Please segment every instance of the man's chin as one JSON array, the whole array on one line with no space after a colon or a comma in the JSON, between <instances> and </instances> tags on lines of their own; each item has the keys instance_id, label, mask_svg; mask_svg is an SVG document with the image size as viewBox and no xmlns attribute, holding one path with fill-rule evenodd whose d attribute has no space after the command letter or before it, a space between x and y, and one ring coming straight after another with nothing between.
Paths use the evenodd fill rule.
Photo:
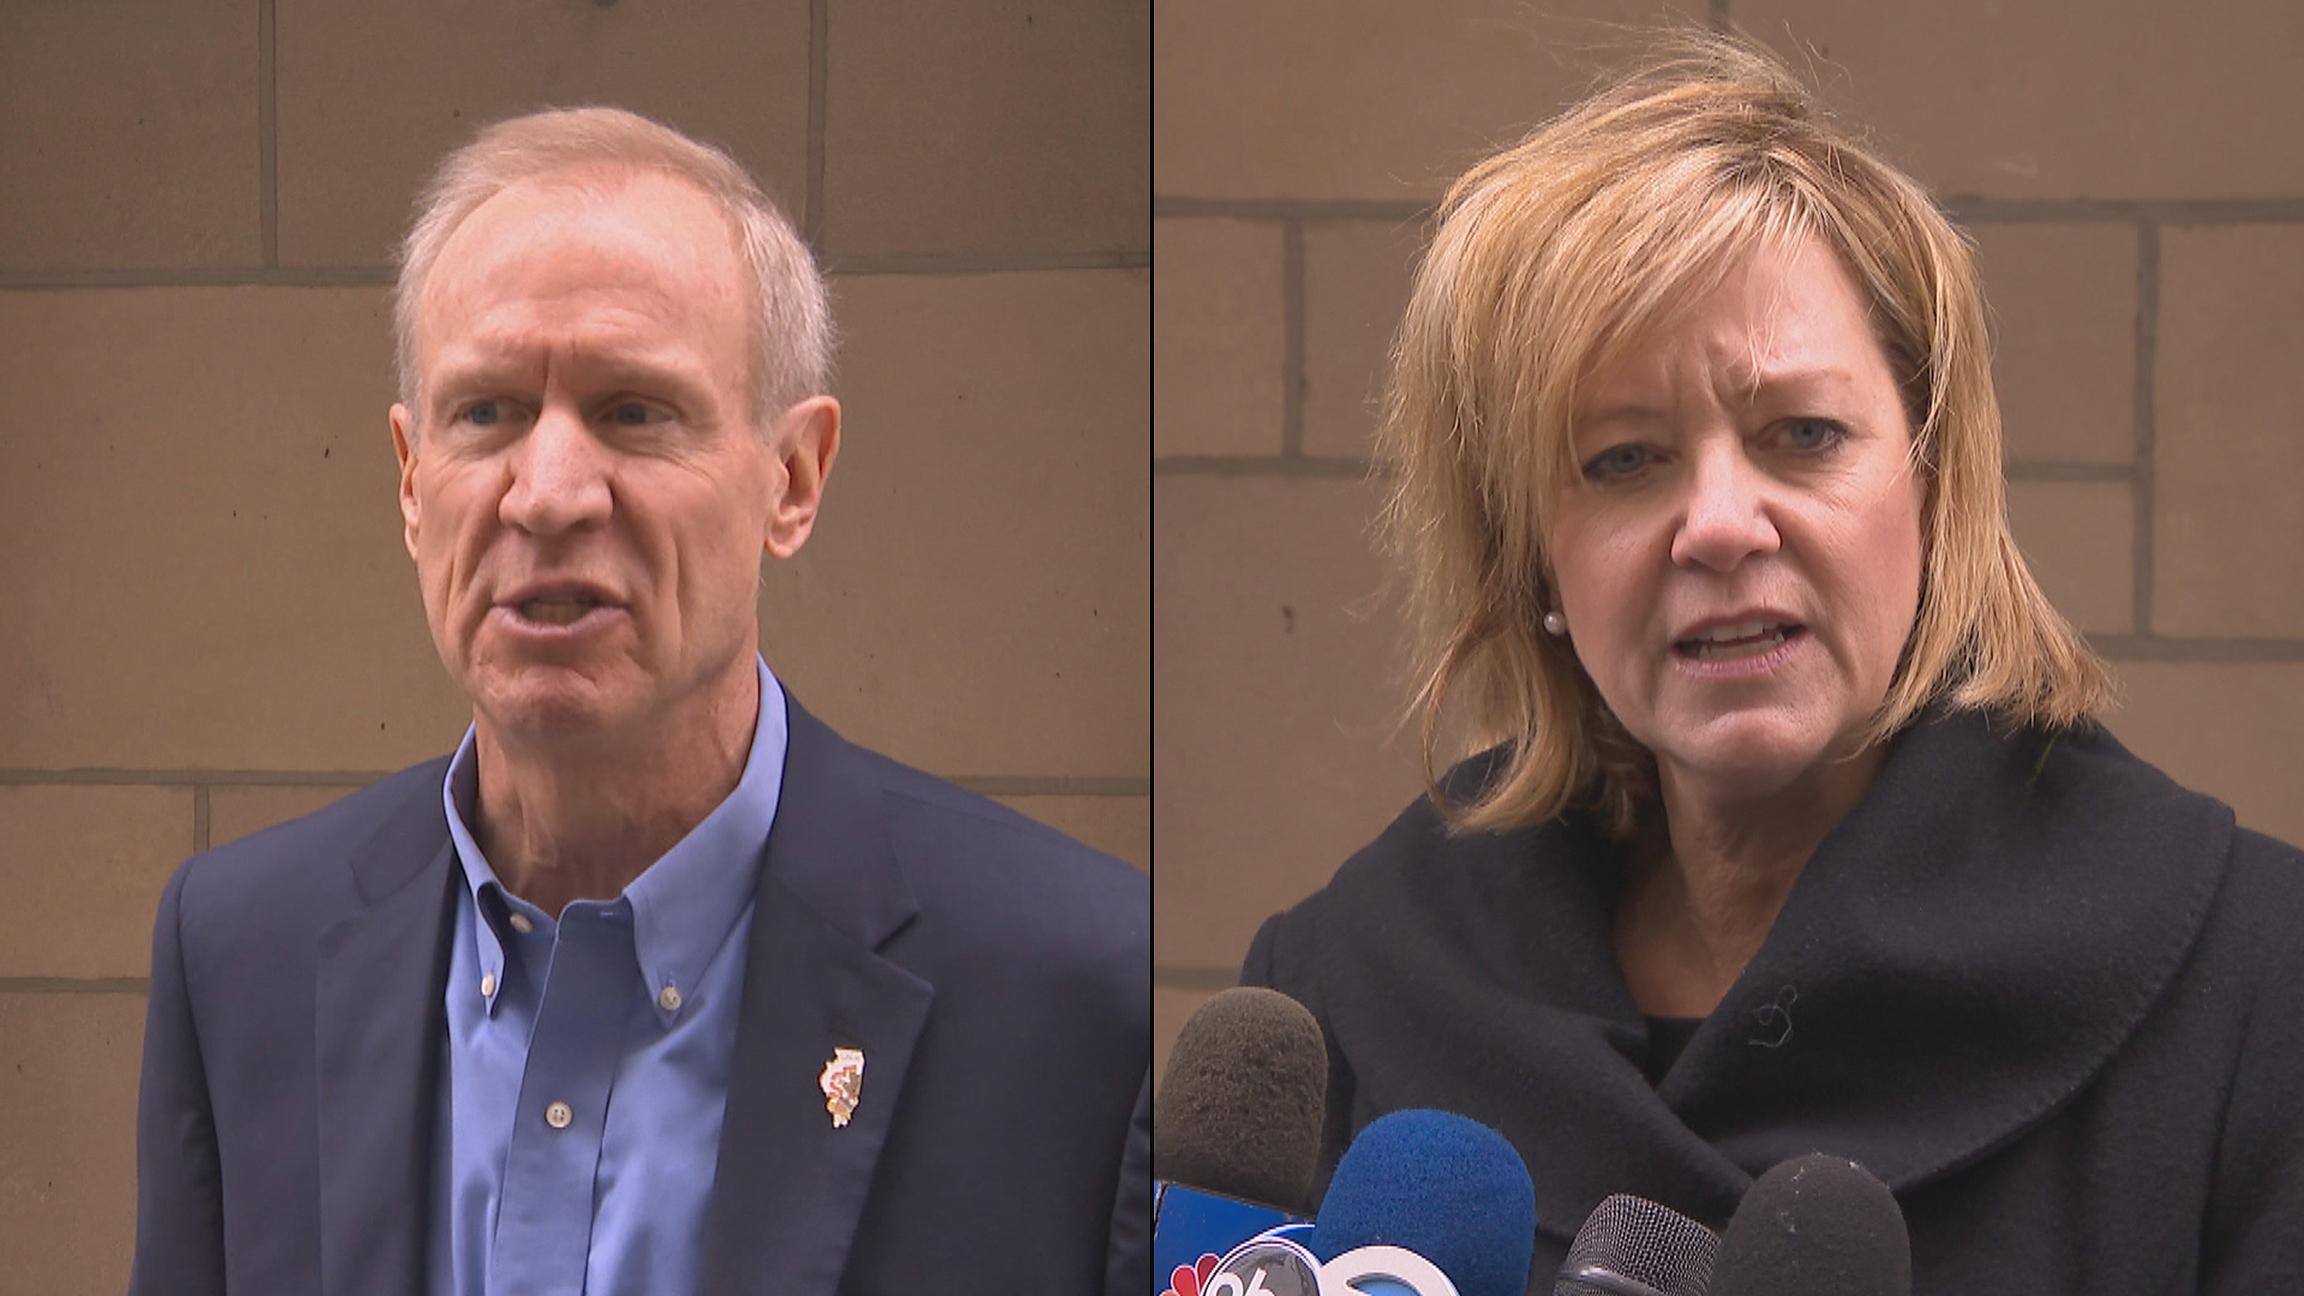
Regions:
<instances>
[{"instance_id":1,"label":"man's chin","mask_svg":"<svg viewBox=\"0 0 2304 1296\"><path fill-rule=\"evenodd\" d=\"M491 681L470 691L479 721L505 739L576 741L611 735L627 728L638 706L625 691L605 687L571 672L532 672L511 680Z\"/></svg>"}]
</instances>

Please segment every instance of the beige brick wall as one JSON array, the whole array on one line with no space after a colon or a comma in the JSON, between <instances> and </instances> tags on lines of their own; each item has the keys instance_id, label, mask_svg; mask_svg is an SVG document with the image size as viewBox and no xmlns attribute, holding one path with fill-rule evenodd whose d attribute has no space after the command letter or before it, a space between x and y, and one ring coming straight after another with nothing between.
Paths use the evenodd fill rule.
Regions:
<instances>
[{"instance_id":1,"label":"beige brick wall","mask_svg":"<svg viewBox=\"0 0 2304 1296\"><path fill-rule=\"evenodd\" d=\"M1407 7L1378 0L1176 0L1155 10L1155 600L1156 1052L1206 994L1230 983L1248 938L1266 913L1314 889L1418 792L1410 745L1387 727L1404 700L1397 583L1369 547L1368 409L1425 213L1455 172L1572 99L1663 6L1652 0L1442 0ZM1671 7L1699 22L1737 27L1813 65L1830 101L1946 200L1977 241L1997 324L2016 531L2048 592L2116 664L2127 696L2113 730L2177 777L2232 802L2245 824L2304 841L2293 754L2304 740L2304 236L2304 89L2292 74L2304 9L2270 0L2183 8L2143 0L1857 5L1828 0L1692 0Z\"/></svg>"},{"instance_id":2,"label":"beige brick wall","mask_svg":"<svg viewBox=\"0 0 2304 1296\"><path fill-rule=\"evenodd\" d=\"M1149 4L968 0L891 7L857 0L540 0L512 5L319 3L314 0L117 0L103 5L0 4L0 391L0 756L0 1292L116 1293L124 1284L132 1225L134 1092L153 900L182 856L303 812L455 742L466 712L433 654L399 535L387 426L389 253L426 167L481 123L535 107L610 100L729 147L798 217L833 273L847 433L822 525L799 561L772 569L761 609L769 659L811 708L856 739L970 785L1147 868L1150 856Z\"/></svg>"}]
</instances>

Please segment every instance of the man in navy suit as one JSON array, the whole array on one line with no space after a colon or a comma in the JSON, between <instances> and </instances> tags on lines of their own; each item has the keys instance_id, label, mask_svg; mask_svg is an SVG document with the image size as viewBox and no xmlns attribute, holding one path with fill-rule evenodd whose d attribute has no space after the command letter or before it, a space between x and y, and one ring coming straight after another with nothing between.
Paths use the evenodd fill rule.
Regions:
<instances>
[{"instance_id":1,"label":"man in navy suit","mask_svg":"<svg viewBox=\"0 0 2304 1296\"><path fill-rule=\"evenodd\" d=\"M824 391L829 329L822 279L786 221L727 157L632 114L590 108L499 123L445 162L406 245L395 301L401 394L391 413L406 539L439 655L473 701L474 722L453 756L398 774L318 813L192 859L172 879L158 913L139 1123L136 1293L792 1293L1141 1290L1148 1274L1149 898L1142 875L981 799L844 743L788 695L759 654L755 599L762 557L790 558L808 538L839 445L840 407Z\"/></svg>"}]
</instances>

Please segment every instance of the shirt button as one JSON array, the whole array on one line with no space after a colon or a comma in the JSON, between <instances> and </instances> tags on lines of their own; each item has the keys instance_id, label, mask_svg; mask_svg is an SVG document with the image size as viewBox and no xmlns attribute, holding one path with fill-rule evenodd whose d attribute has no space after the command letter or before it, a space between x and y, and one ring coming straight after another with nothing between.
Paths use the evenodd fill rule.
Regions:
<instances>
[{"instance_id":1,"label":"shirt button","mask_svg":"<svg viewBox=\"0 0 2304 1296\"><path fill-rule=\"evenodd\" d=\"M676 1013L680 1008L683 1001L682 996L677 986L668 984L661 990L658 1000L660 1006L665 1012Z\"/></svg>"},{"instance_id":2,"label":"shirt button","mask_svg":"<svg viewBox=\"0 0 2304 1296\"><path fill-rule=\"evenodd\" d=\"M533 923L527 916L515 910L509 916L509 923L517 933L525 935L533 932Z\"/></svg>"},{"instance_id":3,"label":"shirt button","mask_svg":"<svg viewBox=\"0 0 2304 1296\"><path fill-rule=\"evenodd\" d=\"M567 1103L555 1100L545 1110L545 1120L550 1127L557 1130L567 1128L573 1119L573 1111Z\"/></svg>"},{"instance_id":4,"label":"shirt button","mask_svg":"<svg viewBox=\"0 0 2304 1296\"><path fill-rule=\"evenodd\" d=\"M493 972L483 974L480 983L480 992L484 998L492 998L496 990L497 978Z\"/></svg>"}]
</instances>

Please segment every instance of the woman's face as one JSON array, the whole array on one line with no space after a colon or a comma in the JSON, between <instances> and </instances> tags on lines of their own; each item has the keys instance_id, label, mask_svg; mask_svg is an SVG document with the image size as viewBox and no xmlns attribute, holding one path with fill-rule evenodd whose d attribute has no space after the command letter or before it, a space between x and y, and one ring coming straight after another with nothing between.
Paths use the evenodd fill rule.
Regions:
<instances>
[{"instance_id":1,"label":"woman's face","mask_svg":"<svg viewBox=\"0 0 2304 1296\"><path fill-rule=\"evenodd\" d=\"M1916 614L1922 566L1922 485L1907 461L1912 432L1892 374L1854 286L1832 251L1808 240L1745 257L1719 285L1585 385L1572 434L1579 475L1561 499L1551 546L1562 611L1579 660L1627 731L1655 754L1666 783L1737 798L1782 792L1841 755L1884 698Z\"/></svg>"}]
</instances>

